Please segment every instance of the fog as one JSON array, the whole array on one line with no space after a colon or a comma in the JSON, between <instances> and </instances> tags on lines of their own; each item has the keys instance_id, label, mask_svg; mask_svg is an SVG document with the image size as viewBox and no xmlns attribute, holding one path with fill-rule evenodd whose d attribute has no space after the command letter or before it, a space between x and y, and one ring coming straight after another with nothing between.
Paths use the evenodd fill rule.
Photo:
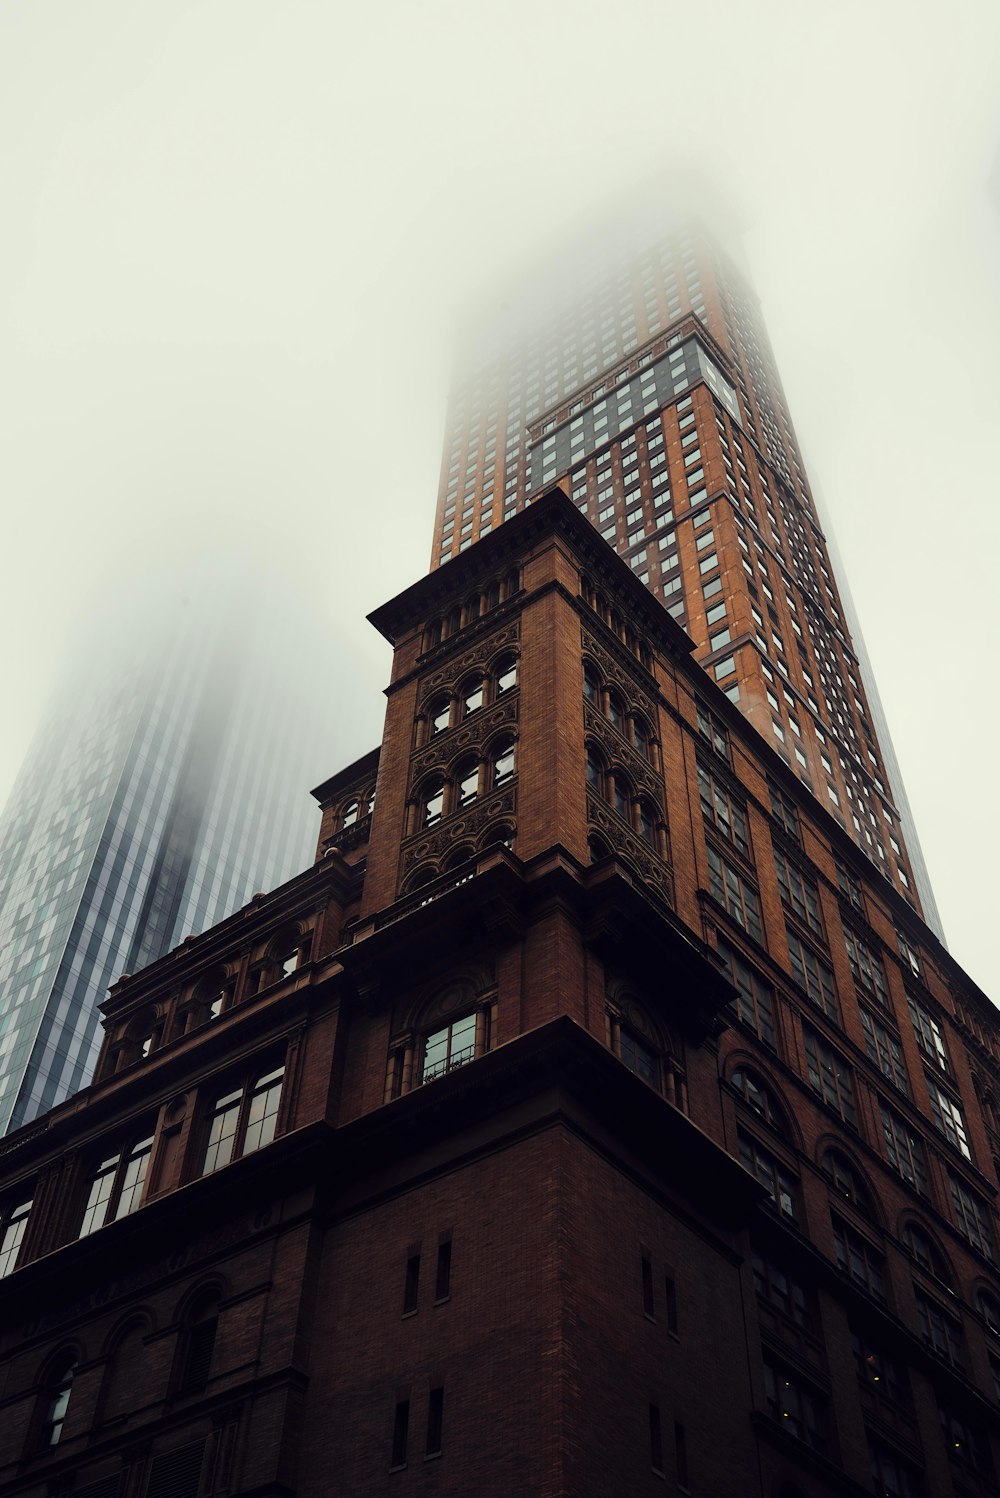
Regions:
<instances>
[{"instance_id":1,"label":"fog","mask_svg":"<svg viewBox=\"0 0 1000 1498\"><path fill-rule=\"evenodd\" d=\"M354 8L326 0L10 0L0 11L0 493L4 509L0 800L5 800L65 648L96 601L166 561L235 547L259 557L262 588L276 566L313 600L337 644L343 675L317 685L345 706L329 772L378 741L389 655L363 615L427 570L449 370L474 308L492 305L556 244L664 181L724 207L759 295L794 421L854 595L952 952L988 992L1000 996L992 933L998 803L986 791L999 715L986 679L995 649L996 463L1000 103L1000 8L993 4L799 3L523 2L489 8L432 0Z\"/></svg>"}]
</instances>

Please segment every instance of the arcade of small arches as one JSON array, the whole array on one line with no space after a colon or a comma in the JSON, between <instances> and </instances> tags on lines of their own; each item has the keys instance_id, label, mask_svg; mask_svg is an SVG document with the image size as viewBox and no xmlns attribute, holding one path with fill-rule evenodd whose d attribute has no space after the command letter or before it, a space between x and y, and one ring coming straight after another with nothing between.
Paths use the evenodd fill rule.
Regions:
<instances>
[{"instance_id":1,"label":"arcade of small arches","mask_svg":"<svg viewBox=\"0 0 1000 1498\"><path fill-rule=\"evenodd\" d=\"M472 718L483 709L492 705L511 692L518 684L518 662L515 653L507 651L503 653L487 670L477 669L467 674L454 689L443 690L431 696L417 720L417 742L424 745L451 728Z\"/></svg>"},{"instance_id":2,"label":"arcade of small arches","mask_svg":"<svg viewBox=\"0 0 1000 1498\"><path fill-rule=\"evenodd\" d=\"M515 827L506 817L502 816L491 823L475 841L465 838L450 848L443 857L423 859L404 881L400 894L405 895L425 888L441 876L455 871L477 856L493 848L513 849L515 837Z\"/></svg>"},{"instance_id":3,"label":"arcade of small arches","mask_svg":"<svg viewBox=\"0 0 1000 1498\"><path fill-rule=\"evenodd\" d=\"M586 770L588 786L660 857L666 857L666 829L659 809L650 796L637 790L627 770L610 762L602 748L588 739L586 746ZM596 861L612 851L609 844L599 833L593 833L590 838L591 861Z\"/></svg>"},{"instance_id":4,"label":"arcade of small arches","mask_svg":"<svg viewBox=\"0 0 1000 1498\"><path fill-rule=\"evenodd\" d=\"M375 804L375 788L372 787L361 794L353 792L338 810L335 820L335 831L342 832L354 827L371 815Z\"/></svg>"},{"instance_id":5,"label":"arcade of small arches","mask_svg":"<svg viewBox=\"0 0 1000 1498\"><path fill-rule=\"evenodd\" d=\"M645 642L615 608L610 605L604 593L597 588L586 574L580 574L580 595L586 604L617 637L630 653L651 673L653 667L652 653Z\"/></svg>"},{"instance_id":6,"label":"arcade of small arches","mask_svg":"<svg viewBox=\"0 0 1000 1498\"><path fill-rule=\"evenodd\" d=\"M469 809L482 797L502 788L514 780L516 772L516 740L509 731L502 731L478 751L461 752L446 769L433 771L418 782L407 808L406 835L410 836L432 827L458 813Z\"/></svg>"},{"instance_id":7,"label":"arcade of small arches","mask_svg":"<svg viewBox=\"0 0 1000 1498\"><path fill-rule=\"evenodd\" d=\"M244 983L240 983L240 962L234 961L214 965L179 994L168 1000L144 1005L122 1025L111 1044L102 1075L109 1075L144 1059L163 1045L217 1018L235 1004L282 980L312 959L313 930L303 922L289 922L265 942L253 948Z\"/></svg>"},{"instance_id":8,"label":"arcade of small arches","mask_svg":"<svg viewBox=\"0 0 1000 1498\"><path fill-rule=\"evenodd\" d=\"M617 686L607 684L592 661L585 659L583 676L584 698L637 753L656 770L660 767L660 751L653 730L645 715L631 706Z\"/></svg>"},{"instance_id":9,"label":"arcade of small arches","mask_svg":"<svg viewBox=\"0 0 1000 1498\"><path fill-rule=\"evenodd\" d=\"M447 614L432 619L425 625L423 637L423 650L426 652L493 610L516 594L520 588L520 576L516 569L500 577L491 579L449 610Z\"/></svg>"}]
</instances>

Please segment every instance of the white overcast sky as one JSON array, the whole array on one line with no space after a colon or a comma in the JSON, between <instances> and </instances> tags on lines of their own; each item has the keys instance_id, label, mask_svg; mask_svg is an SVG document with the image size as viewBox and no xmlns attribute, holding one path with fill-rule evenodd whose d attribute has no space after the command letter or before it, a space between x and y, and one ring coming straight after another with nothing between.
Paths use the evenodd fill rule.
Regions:
<instances>
[{"instance_id":1,"label":"white overcast sky","mask_svg":"<svg viewBox=\"0 0 1000 1498\"><path fill-rule=\"evenodd\" d=\"M997 423L1000 410L1000 4L862 0L685 0L382 1L270 0L8 0L0 9L0 452L3 733L0 739L0 801L17 771L59 659L94 596L158 557L224 546L235 528L254 539L266 567L278 558L316 599L340 645L343 676L323 688L349 704L329 772L378 741L389 654L362 616L427 570L449 366L470 305L494 303L553 243L615 211L621 195L666 174L727 202L761 301L793 417L857 605L952 951L987 992L1000 999L996 933L998 799L992 783L999 715L988 674L997 651Z\"/></svg>"}]
</instances>

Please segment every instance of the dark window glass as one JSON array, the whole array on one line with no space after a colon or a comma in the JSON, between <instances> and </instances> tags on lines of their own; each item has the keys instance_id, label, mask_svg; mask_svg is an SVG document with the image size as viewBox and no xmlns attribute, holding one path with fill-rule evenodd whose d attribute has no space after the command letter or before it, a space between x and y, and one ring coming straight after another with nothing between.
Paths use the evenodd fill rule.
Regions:
<instances>
[{"instance_id":1,"label":"dark window glass","mask_svg":"<svg viewBox=\"0 0 1000 1498\"><path fill-rule=\"evenodd\" d=\"M775 1024L775 1002L774 991L735 949L720 941L718 945L719 952L728 963L733 981L739 992L737 1004L740 1019L752 1029L765 1044L776 1049Z\"/></svg>"},{"instance_id":2,"label":"dark window glass","mask_svg":"<svg viewBox=\"0 0 1000 1498\"><path fill-rule=\"evenodd\" d=\"M786 930L791 968L794 976L814 1004L833 1020L838 1018L835 986L832 971L793 931Z\"/></svg>"},{"instance_id":3,"label":"dark window glass","mask_svg":"<svg viewBox=\"0 0 1000 1498\"><path fill-rule=\"evenodd\" d=\"M816 1093L851 1126L856 1128L856 1116L853 1087L850 1070L839 1055L810 1027L803 1025L803 1031L809 1080Z\"/></svg>"},{"instance_id":4,"label":"dark window glass","mask_svg":"<svg viewBox=\"0 0 1000 1498\"><path fill-rule=\"evenodd\" d=\"M883 1255L850 1226L835 1217L833 1223L836 1257L839 1268L877 1300L882 1303L886 1302Z\"/></svg>"},{"instance_id":5,"label":"dark window glass","mask_svg":"<svg viewBox=\"0 0 1000 1498\"><path fill-rule=\"evenodd\" d=\"M416 1311L418 1306L420 1262L420 1254L415 1254L407 1257L404 1284L403 1313L405 1315Z\"/></svg>"},{"instance_id":6,"label":"dark window glass","mask_svg":"<svg viewBox=\"0 0 1000 1498\"><path fill-rule=\"evenodd\" d=\"M756 889L709 844L707 851L710 890L713 896L746 931L759 943L763 940L759 899Z\"/></svg>"},{"instance_id":7,"label":"dark window glass","mask_svg":"<svg viewBox=\"0 0 1000 1498\"><path fill-rule=\"evenodd\" d=\"M822 925L816 887L781 851L775 849L775 864L782 900L786 908L793 913L815 933L822 936Z\"/></svg>"},{"instance_id":8,"label":"dark window glass","mask_svg":"<svg viewBox=\"0 0 1000 1498\"><path fill-rule=\"evenodd\" d=\"M443 1387L437 1387L430 1391L428 1402L428 1412L425 1455L429 1456L436 1455L442 1451L443 1441L443 1422L444 1392Z\"/></svg>"}]
</instances>

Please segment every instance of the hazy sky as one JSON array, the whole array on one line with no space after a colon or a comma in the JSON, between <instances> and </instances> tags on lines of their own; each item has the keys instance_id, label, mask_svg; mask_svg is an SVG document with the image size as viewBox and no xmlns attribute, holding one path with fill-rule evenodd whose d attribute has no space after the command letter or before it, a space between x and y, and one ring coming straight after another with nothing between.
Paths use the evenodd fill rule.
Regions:
<instances>
[{"instance_id":1,"label":"hazy sky","mask_svg":"<svg viewBox=\"0 0 1000 1498\"><path fill-rule=\"evenodd\" d=\"M618 0L506 0L502 6L392 0L364 7L325 0L8 0L0 9L0 487L3 507L1 800L17 770L60 655L95 593L162 554L225 546L240 532L270 561L279 558L319 602L341 644L343 674L324 688L348 705L329 771L378 741L389 654L362 616L427 570L449 365L469 306L494 302L553 242L616 211L623 191L672 174L729 203L762 305L806 461L844 558L953 954L996 999L1000 993L994 929L1000 812L990 788L1000 715L985 676L997 647L997 419L1000 408L1000 4L978 3Z\"/></svg>"}]
</instances>

